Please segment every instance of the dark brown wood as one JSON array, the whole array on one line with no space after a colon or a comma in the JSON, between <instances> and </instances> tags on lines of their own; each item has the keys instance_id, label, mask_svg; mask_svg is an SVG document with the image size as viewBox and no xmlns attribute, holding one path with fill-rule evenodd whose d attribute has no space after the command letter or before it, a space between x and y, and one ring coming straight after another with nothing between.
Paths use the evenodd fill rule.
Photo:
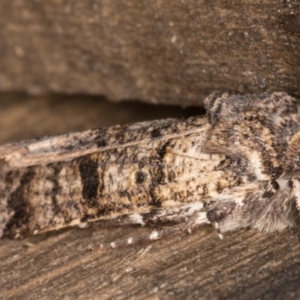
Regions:
<instances>
[{"instance_id":1,"label":"dark brown wood","mask_svg":"<svg viewBox=\"0 0 300 300\"><path fill-rule=\"evenodd\" d=\"M215 231L209 226L194 232L190 235L185 233L150 244L137 244L130 247L103 252L99 251L89 252L89 246L96 246L102 242L149 233L151 228L128 227L118 228L103 228L93 227L85 229L73 228L32 237L24 240L0 240L0 299L167 299L298 299L300 295L300 246L298 236L298 229L285 231L281 233L265 234L252 231L245 231L226 234L223 241L219 239ZM168 107L149 106L138 103L123 103L118 105L89 97L65 97L59 96L35 98L12 94L0 95L0 143L69 131L154 118L186 115L189 111Z\"/></svg>"},{"instance_id":2,"label":"dark brown wood","mask_svg":"<svg viewBox=\"0 0 300 300\"><path fill-rule=\"evenodd\" d=\"M56 0L41 1L31 0L23 1L12 0L0 2L0 91L18 90L33 93L58 92L102 95L112 100L137 99L148 102L175 104L183 106L201 105L203 99L210 93L216 90L236 93L284 91L295 96L300 96L300 8L299 1L243 0L237 2L220 0L213 1L197 0L167 1L129 0L107 0L74 1Z\"/></svg>"}]
</instances>

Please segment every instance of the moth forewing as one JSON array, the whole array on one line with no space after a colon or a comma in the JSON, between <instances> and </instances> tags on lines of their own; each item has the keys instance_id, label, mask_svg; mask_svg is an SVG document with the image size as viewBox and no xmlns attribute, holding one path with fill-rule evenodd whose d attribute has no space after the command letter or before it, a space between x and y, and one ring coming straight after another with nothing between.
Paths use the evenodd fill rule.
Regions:
<instances>
[{"instance_id":1,"label":"moth forewing","mask_svg":"<svg viewBox=\"0 0 300 300\"><path fill-rule=\"evenodd\" d=\"M8 163L11 168L19 168L41 164L48 164L54 162L64 161L90 154L118 148L128 147L132 145L141 145L156 140L166 140L172 138L180 137L196 132L205 132L209 126L205 117L193 117L186 120L167 119L126 125L110 127L71 133L50 137L44 137L39 139L17 142L0 146L0 158Z\"/></svg>"},{"instance_id":2,"label":"moth forewing","mask_svg":"<svg viewBox=\"0 0 300 300\"><path fill-rule=\"evenodd\" d=\"M208 118L194 117L183 120L169 119L84 131L5 145L0 148L1 169L0 176L0 236L21 237L82 223L105 219L117 220L117 224L145 224L163 222L179 223L173 228L150 235L147 239L154 240L181 230L189 230L205 223L212 223L220 233L245 227L252 227L268 231L281 230L296 223L294 209L295 190L291 177L283 186L278 183L285 170L284 156L290 139L297 131L299 115L297 101L283 93L237 96L214 93L205 100ZM293 116L289 118L287 111L293 111Z\"/></svg>"}]
</instances>

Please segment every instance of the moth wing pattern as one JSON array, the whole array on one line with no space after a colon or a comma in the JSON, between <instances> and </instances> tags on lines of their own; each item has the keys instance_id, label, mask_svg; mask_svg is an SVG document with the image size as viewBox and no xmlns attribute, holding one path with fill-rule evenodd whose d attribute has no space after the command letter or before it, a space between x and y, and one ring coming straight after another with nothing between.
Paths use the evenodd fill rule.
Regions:
<instances>
[{"instance_id":1,"label":"moth wing pattern","mask_svg":"<svg viewBox=\"0 0 300 300\"><path fill-rule=\"evenodd\" d=\"M97 129L5 145L0 147L1 170L0 175L0 235L18 238L85 222L106 220L114 224L138 224L143 225L170 222L175 223L174 227L154 232L149 237L131 238L119 244L130 244L139 239L155 240L182 230L191 230L203 224L213 224L220 233L243 228L252 228L268 232L285 229L299 223L300 192L299 175L300 158L299 153L300 138L299 129L300 123L299 100L282 93L235 96L215 92L205 99L207 118L194 117L183 120L170 119Z\"/></svg>"},{"instance_id":2,"label":"moth wing pattern","mask_svg":"<svg viewBox=\"0 0 300 300\"><path fill-rule=\"evenodd\" d=\"M102 128L71 133L50 137L46 137L13 143L0 146L0 159L4 160L12 168L19 168L68 160L79 157L112 149L128 147L138 144L142 144L156 140L167 140L174 137L191 134L191 133L205 131L205 129L201 126L208 122L202 118L197 117L193 117L186 120L167 119L124 125L118 125L106 128Z\"/></svg>"},{"instance_id":3,"label":"moth wing pattern","mask_svg":"<svg viewBox=\"0 0 300 300\"><path fill-rule=\"evenodd\" d=\"M192 213L188 216L178 209L165 209L156 214L152 221L159 219L163 221L172 212L173 221L180 216L186 216L182 226L176 226L170 230L163 230L154 234L151 239L157 239L173 232L192 229L198 225L207 224L213 224L220 233L245 228L252 228L267 232L281 231L288 227L293 227L299 223L299 212L300 202L299 198L300 186L297 174L300 169L300 142L299 123L300 119L299 100L291 97L284 93L262 94L257 94L241 96L231 96L227 93L213 93L205 101L208 119L210 126L202 150L207 153L223 155L236 159L236 164L251 166L251 171L245 170L245 176L253 177L246 183L242 183L208 199L203 198L201 203L205 205ZM101 244L102 248L118 246L114 244ZM132 239L120 241L120 244L132 243ZM144 224L147 220L147 215L142 215ZM194 202L188 210L192 212L192 207L198 204Z\"/></svg>"},{"instance_id":4,"label":"moth wing pattern","mask_svg":"<svg viewBox=\"0 0 300 300\"><path fill-rule=\"evenodd\" d=\"M294 226L299 223L299 184L296 176L290 175L299 172L299 147L300 111L299 100L284 93L274 93L270 95L265 93L240 96L230 96L226 94L212 93L205 101L208 119L212 126L205 145L205 150L214 153L225 153L229 156L245 159L251 164L257 186L251 193L245 192L243 200L237 214L233 219L240 219L241 227L249 227L268 232L272 232Z\"/></svg>"}]
</instances>

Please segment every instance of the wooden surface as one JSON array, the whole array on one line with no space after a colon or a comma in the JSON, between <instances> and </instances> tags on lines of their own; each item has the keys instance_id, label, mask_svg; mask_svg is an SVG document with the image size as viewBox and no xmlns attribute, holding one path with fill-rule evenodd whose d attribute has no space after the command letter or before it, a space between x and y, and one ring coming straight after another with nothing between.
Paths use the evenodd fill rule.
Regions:
<instances>
[{"instance_id":1,"label":"wooden surface","mask_svg":"<svg viewBox=\"0 0 300 300\"><path fill-rule=\"evenodd\" d=\"M0 2L0 91L27 91L31 93L59 92L66 93L103 95L112 100L136 99L154 103L166 103L184 106L192 105L201 105L204 97L216 90L236 93L284 91L295 96L300 96L300 9L299 0L282 1L264 0L241 0L237 2L222 0L209 1L205 0L183 0L179 1L159 0L154 1L142 0L100 0L78 1L54 0L41 1L33 0L10 0Z\"/></svg>"},{"instance_id":2,"label":"wooden surface","mask_svg":"<svg viewBox=\"0 0 300 300\"><path fill-rule=\"evenodd\" d=\"M229 299L300 299L300 249L298 229L268 235L252 231L245 231L226 234L223 241L219 239L215 231L210 227L204 227L190 235L185 233L150 244L137 244L126 248L116 249L104 252L87 250L91 246L95 247L102 242L149 233L151 228L130 227L116 228L103 228L94 227L85 229L73 228L32 237L22 240L0 240L0 299ZM157 106L152 107L138 103L128 103L116 104L105 102L98 98L56 96L40 98L34 98L13 94L1 94L0 99L0 143L14 140L120 123L172 116L183 116L200 111Z\"/></svg>"}]
</instances>

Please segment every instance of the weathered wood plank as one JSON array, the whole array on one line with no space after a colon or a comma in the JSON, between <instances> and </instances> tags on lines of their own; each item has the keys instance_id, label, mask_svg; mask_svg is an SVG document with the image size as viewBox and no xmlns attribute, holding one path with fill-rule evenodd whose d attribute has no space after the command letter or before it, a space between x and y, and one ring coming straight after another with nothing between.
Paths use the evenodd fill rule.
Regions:
<instances>
[{"instance_id":1,"label":"weathered wood plank","mask_svg":"<svg viewBox=\"0 0 300 300\"><path fill-rule=\"evenodd\" d=\"M229 91L235 93L284 91L293 95L300 96L300 43L300 7L298 1L242 0L238 2L219 0L215 1L197 0L172 1L122 0L115 1L107 0L75 1L55 0L41 1L31 0L25 1L12 0L0 2L0 91L17 90L37 93L54 92L92 94L103 95L113 100L134 99L156 103L178 104L184 106L195 104L200 105L205 96L216 90Z\"/></svg>"}]
</instances>

